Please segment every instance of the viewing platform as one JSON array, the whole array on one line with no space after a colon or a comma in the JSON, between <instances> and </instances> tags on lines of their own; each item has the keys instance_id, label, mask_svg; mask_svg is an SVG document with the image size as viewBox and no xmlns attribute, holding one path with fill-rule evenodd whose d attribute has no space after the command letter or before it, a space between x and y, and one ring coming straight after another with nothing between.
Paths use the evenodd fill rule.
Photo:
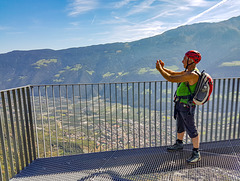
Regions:
<instances>
[{"instance_id":1,"label":"viewing platform","mask_svg":"<svg viewBox=\"0 0 240 181\"><path fill-rule=\"evenodd\" d=\"M135 149L110 151L99 153L93 153L60 157L42 158L35 160L31 165L27 167L19 174L11 180L14 181L22 180L27 181L40 180L38 181L67 180L83 181L86 180L121 180L125 181L132 180L142 181L149 180L161 180L165 181L174 180L227 180L231 181L240 180L240 140L231 140L227 141L223 141L203 143L201 145L201 161L193 165L186 164L186 160L192 152L192 145L186 145L183 151L177 152L166 152L166 146Z\"/></svg>"},{"instance_id":2,"label":"viewing platform","mask_svg":"<svg viewBox=\"0 0 240 181\"><path fill-rule=\"evenodd\" d=\"M240 78L227 78L225 79L214 79L214 88L210 100L202 106L197 106L195 116L200 138L200 145L201 161L193 165L186 164L186 159L191 155L192 149L191 139L186 135L183 140L185 145L183 151L177 152L167 152L166 147L175 143L176 137L176 121L173 117L173 96L178 85L164 81L85 84L43 85L33 85L0 91L0 170L0 180L80 180L197 180L230 180L240 180L240 101L239 96Z\"/></svg>"}]
</instances>

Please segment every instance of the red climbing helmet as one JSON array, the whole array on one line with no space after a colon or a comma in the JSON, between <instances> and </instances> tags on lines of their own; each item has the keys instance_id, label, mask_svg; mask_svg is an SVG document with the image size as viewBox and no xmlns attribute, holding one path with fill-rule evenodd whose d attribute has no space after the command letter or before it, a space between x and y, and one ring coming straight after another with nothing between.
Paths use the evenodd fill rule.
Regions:
<instances>
[{"instance_id":1,"label":"red climbing helmet","mask_svg":"<svg viewBox=\"0 0 240 181\"><path fill-rule=\"evenodd\" d=\"M189 58L193 59L193 60L196 64L200 62L201 58L201 55L198 51L194 50L189 50L191 51L186 52L185 56L187 56Z\"/></svg>"}]
</instances>

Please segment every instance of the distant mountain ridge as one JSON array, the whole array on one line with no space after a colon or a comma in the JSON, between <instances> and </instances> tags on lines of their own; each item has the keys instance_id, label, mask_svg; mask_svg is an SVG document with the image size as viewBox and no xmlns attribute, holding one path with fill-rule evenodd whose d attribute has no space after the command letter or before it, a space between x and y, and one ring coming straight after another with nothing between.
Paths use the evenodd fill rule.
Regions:
<instances>
[{"instance_id":1,"label":"distant mountain ridge","mask_svg":"<svg viewBox=\"0 0 240 181\"><path fill-rule=\"evenodd\" d=\"M185 52L192 49L198 50L202 55L202 60L197 67L201 70L204 69L211 74L213 78L234 77L240 77L240 16L228 20L217 23L201 23L183 26L165 32L156 36L132 42L124 43L116 43L60 50L52 50L48 49L23 51L15 51L3 54L0 54L0 74L1 78L0 83L0 89L6 89L31 84L31 85L42 84L57 84L113 82L149 81L156 80L163 80L159 73L155 69L155 63L157 59L162 59L165 63L166 67L176 70L184 70L181 62Z\"/></svg>"}]
</instances>

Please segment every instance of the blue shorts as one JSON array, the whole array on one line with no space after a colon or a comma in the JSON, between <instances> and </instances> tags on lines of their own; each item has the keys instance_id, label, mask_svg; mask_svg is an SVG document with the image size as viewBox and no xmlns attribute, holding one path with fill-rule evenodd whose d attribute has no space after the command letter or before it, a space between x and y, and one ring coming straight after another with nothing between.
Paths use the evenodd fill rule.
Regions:
<instances>
[{"instance_id":1,"label":"blue shorts","mask_svg":"<svg viewBox=\"0 0 240 181\"><path fill-rule=\"evenodd\" d=\"M195 123L194 118L195 110L196 106L195 105L190 108L191 107L187 105L179 102L176 102L175 107L175 114L174 112L177 122L177 133L181 133L185 131L186 131L190 138L194 138L198 136L198 132Z\"/></svg>"}]
</instances>

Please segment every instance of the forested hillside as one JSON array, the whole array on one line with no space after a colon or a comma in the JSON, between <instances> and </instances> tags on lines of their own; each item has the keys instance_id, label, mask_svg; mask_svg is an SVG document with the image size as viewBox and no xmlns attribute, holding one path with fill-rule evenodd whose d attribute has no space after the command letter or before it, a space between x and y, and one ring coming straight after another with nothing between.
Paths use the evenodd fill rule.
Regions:
<instances>
[{"instance_id":1,"label":"forested hillside","mask_svg":"<svg viewBox=\"0 0 240 181\"><path fill-rule=\"evenodd\" d=\"M174 70L183 70L181 62L185 52L191 49L197 49L202 55L202 60L197 67L201 70L204 69L211 74L213 78L236 77L240 77L240 16L229 20L217 23L202 23L184 26L171 30L159 35L137 41L125 43L117 43L91 46L87 47L72 48L61 50L52 50L48 49L42 50L16 51L0 54L0 74L1 78L0 83L0 90L31 84L37 84L88 83L111 82L141 81L163 80L159 73L155 70L155 63L157 59L162 59L166 66Z\"/></svg>"}]
</instances>

